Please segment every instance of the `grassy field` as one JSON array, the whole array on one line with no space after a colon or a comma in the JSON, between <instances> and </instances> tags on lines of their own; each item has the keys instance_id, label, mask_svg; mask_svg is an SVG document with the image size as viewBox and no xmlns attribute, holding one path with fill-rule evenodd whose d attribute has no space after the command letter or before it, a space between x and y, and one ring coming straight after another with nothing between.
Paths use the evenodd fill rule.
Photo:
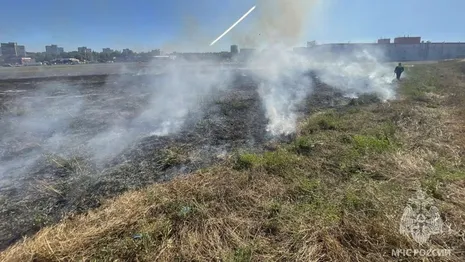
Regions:
<instances>
[{"instance_id":1,"label":"grassy field","mask_svg":"<svg viewBox=\"0 0 465 262\"><path fill-rule=\"evenodd\" d=\"M148 67L148 63L110 63L108 64L88 64L66 65L40 66L9 67L0 67L0 79L28 78L39 77L55 76L78 75L83 75L116 74L120 74L128 70L137 72L137 70Z\"/></svg>"},{"instance_id":2,"label":"grassy field","mask_svg":"<svg viewBox=\"0 0 465 262\"><path fill-rule=\"evenodd\" d=\"M218 165L166 183L153 185L139 191L130 192L105 203L102 207L79 216L71 216L59 224L42 229L38 234L15 245L0 254L0 261L397 261L402 259L391 255L391 249L453 249L450 257L405 257L403 261L463 261L465 254L465 179L463 130L465 121L465 63L446 62L407 67L406 76L399 86L400 100L377 104L369 99L358 99L343 109L322 111L309 116L300 124L298 134L292 143L274 145L272 151L262 154L239 152ZM420 245L410 238L399 233L399 224L408 200L421 187L439 209L444 225L444 232L430 237L426 244Z\"/></svg>"}]
</instances>

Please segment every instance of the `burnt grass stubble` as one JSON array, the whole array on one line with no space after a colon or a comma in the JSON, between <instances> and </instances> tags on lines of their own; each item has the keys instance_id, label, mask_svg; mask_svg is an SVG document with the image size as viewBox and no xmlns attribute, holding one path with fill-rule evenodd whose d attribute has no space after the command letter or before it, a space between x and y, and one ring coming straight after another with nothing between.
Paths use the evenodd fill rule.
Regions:
<instances>
[{"instance_id":1,"label":"burnt grass stubble","mask_svg":"<svg viewBox=\"0 0 465 262\"><path fill-rule=\"evenodd\" d=\"M84 155L72 155L67 158L53 157L54 161L46 161L46 156L38 161L24 176L12 178L14 183L0 185L0 251L24 237L32 235L43 227L54 223L71 214L77 214L99 206L103 199L115 196L125 191L142 187L152 183L168 181L174 177L192 172L219 162L225 154L241 149L258 152L271 149L266 145L275 142L288 142L293 137L287 136L275 138L269 136L266 130L267 121L257 89L259 81L242 72L236 72L232 87L221 92L201 105L202 114L189 115L180 132L165 136L146 135L130 145L124 151L101 166L97 166ZM7 105L16 100L49 83L66 83L67 88L72 88L85 99L84 108L105 105L98 111L101 115L88 118L86 112L73 117L69 125L70 132L89 137L110 127L109 120L122 113L129 119L140 113L140 109L148 100L143 91L154 80L145 76L134 76L121 78L111 75L94 75L89 76L54 77L29 79L16 79L0 80L0 124L5 125L1 120L9 113ZM334 107L341 111L348 106L350 100L318 80L313 73L306 76L314 80L313 90L298 111L307 114L326 108ZM23 154L35 148L27 148L1 156L0 163L7 158L20 158ZM20 93L4 92L8 90L24 90ZM119 103L129 101L123 109ZM0 126L4 130L9 127Z\"/></svg>"}]
</instances>

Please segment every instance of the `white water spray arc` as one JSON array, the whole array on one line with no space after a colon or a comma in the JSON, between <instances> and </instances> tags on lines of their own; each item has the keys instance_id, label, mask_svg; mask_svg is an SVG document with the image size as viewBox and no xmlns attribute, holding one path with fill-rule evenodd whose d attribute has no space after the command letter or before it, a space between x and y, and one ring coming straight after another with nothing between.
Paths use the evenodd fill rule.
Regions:
<instances>
[{"instance_id":1,"label":"white water spray arc","mask_svg":"<svg viewBox=\"0 0 465 262\"><path fill-rule=\"evenodd\" d=\"M230 27L222 34L209 45L211 46L213 45L218 41L231 30L238 24L253 11L256 7L257 6L254 6L240 18Z\"/></svg>"}]
</instances>

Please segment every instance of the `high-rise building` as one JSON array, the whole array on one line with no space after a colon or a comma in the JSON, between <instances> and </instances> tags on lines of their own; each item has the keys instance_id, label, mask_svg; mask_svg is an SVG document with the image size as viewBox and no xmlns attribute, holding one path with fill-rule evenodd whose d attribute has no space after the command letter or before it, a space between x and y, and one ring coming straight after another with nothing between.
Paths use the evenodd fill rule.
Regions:
<instances>
[{"instance_id":1,"label":"high-rise building","mask_svg":"<svg viewBox=\"0 0 465 262\"><path fill-rule=\"evenodd\" d=\"M237 45L231 45L230 50L231 54L234 55L239 53L239 50Z\"/></svg>"},{"instance_id":2,"label":"high-rise building","mask_svg":"<svg viewBox=\"0 0 465 262\"><path fill-rule=\"evenodd\" d=\"M64 49L61 47L59 47L56 45L51 44L53 45L46 46L46 53L50 55L58 55L64 52Z\"/></svg>"},{"instance_id":3,"label":"high-rise building","mask_svg":"<svg viewBox=\"0 0 465 262\"><path fill-rule=\"evenodd\" d=\"M82 55L85 60L92 60L93 58L92 54L92 50L90 48L84 47L78 47L78 52Z\"/></svg>"},{"instance_id":4,"label":"high-rise building","mask_svg":"<svg viewBox=\"0 0 465 262\"><path fill-rule=\"evenodd\" d=\"M133 51L127 48L125 49L123 49L122 54L125 55L129 55L133 54Z\"/></svg>"},{"instance_id":5,"label":"high-rise building","mask_svg":"<svg viewBox=\"0 0 465 262\"><path fill-rule=\"evenodd\" d=\"M92 50L86 47L78 47L78 52L83 54L88 53L92 52L90 51Z\"/></svg>"},{"instance_id":6,"label":"high-rise building","mask_svg":"<svg viewBox=\"0 0 465 262\"><path fill-rule=\"evenodd\" d=\"M17 45L17 56L22 57L26 57L26 53L25 46L23 45Z\"/></svg>"},{"instance_id":7,"label":"high-rise building","mask_svg":"<svg viewBox=\"0 0 465 262\"><path fill-rule=\"evenodd\" d=\"M104 48L102 49L103 53L108 54L114 53L112 52L114 51L110 48Z\"/></svg>"},{"instance_id":8,"label":"high-rise building","mask_svg":"<svg viewBox=\"0 0 465 262\"><path fill-rule=\"evenodd\" d=\"M58 50L58 46L56 45L49 45L45 47L46 51L46 54L54 55L57 54Z\"/></svg>"},{"instance_id":9,"label":"high-rise building","mask_svg":"<svg viewBox=\"0 0 465 262\"><path fill-rule=\"evenodd\" d=\"M0 49L2 53L2 59L3 59L5 63L18 64L25 64L33 62L33 59L29 57L26 57L26 53L25 46L23 45L19 45L18 46L16 42L10 42L6 43L1 43L0 48Z\"/></svg>"},{"instance_id":10,"label":"high-rise building","mask_svg":"<svg viewBox=\"0 0 465 262\"><path fill-rule=\"evenodd\" d=\"M1 43L1 50L2 56L7 57L11 57L18 56L18 52L17 43L15 42L10 42L6 43Z\"/></svg>"}]
</instances>

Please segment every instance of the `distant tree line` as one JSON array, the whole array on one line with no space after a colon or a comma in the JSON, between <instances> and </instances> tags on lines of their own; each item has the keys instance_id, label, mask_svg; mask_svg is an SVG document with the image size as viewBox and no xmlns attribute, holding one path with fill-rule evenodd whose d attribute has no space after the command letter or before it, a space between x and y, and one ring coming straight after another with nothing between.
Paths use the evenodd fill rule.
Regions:
<instances>
[{"instance_id":1,"label":"distant tree line","mask_svg":"<svg viewBox=\"0 0 465 262\"><path fill-rule=\"evenodd\" d=\"M139 60L148 60L152 57L160 54L159 50L155 50L150 52L142 52L138 53L131 51L123 53L123 52L116 50L110 53L98 52L94 51L90 53L81 53L77 51L68 52L64 52L57 55L53 54L49 54L45 52L32 53L28 53L28 56L34 58L36 62L45 62L52 61L57 59L66 58L73 58L78 59L81 61L88 61L105 62L117 60L127 61L136 59Z\"/></svg>"},{"instance_id":2,"label":"distant tree line","mask_svg":"<svg viewBox=\"0 0 465 262\"><path fill-rule=\"evenodd\" d=\"M91 61L103 63L111 61L121 62L140 61L144 62L149 61L155 56L160 55L160 50L155 50L148 52L134 52L127 49L123 52L117 50L110 52L99 52L81 53L77 51L65 52L57 55L44 52L32 53L27 53L28 57L34 58L36 62L50 62L57 59L68 58L74 58L83 61ZM173 54L178 57L188 61L196 61L200 60L207 61L229 61L233 58L230 52L222 51L224 52L186 53L180 53L174 52Z\"/></svg>"}]
</instances>

